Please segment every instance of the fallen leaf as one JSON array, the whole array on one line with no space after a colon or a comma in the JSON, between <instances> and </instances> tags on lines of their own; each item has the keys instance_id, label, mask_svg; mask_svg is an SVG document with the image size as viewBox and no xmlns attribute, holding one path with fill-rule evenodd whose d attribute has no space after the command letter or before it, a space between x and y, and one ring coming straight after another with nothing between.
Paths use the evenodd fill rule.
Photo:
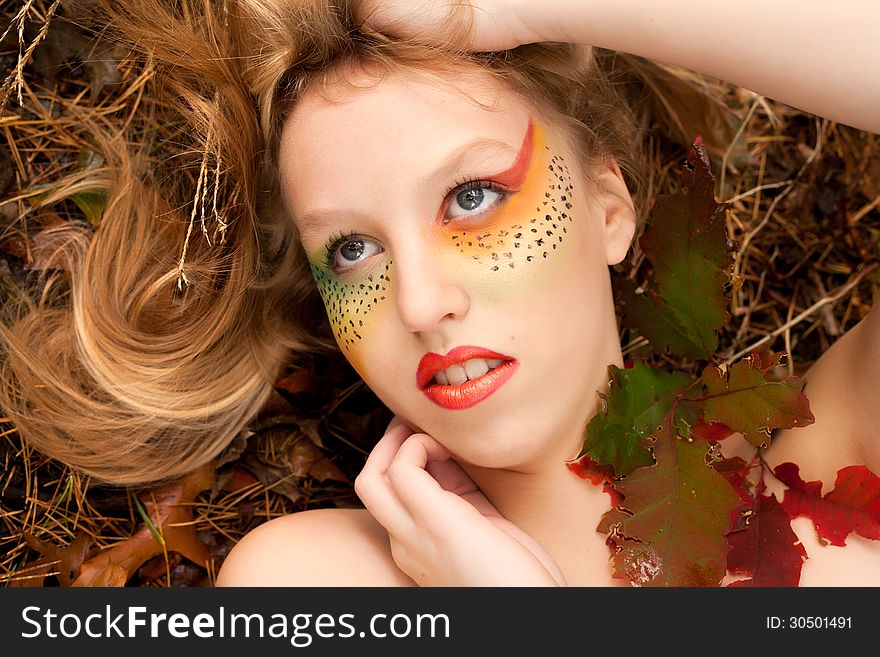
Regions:
<instances>
[{"instance_id":1,"label":"fallen leaf","mask_svg":"<svg viewBox=\"0 0 880 657\"><path fill-rule=\"evenodd\" d=\"M61 546L42 541L30 534L25 533L23 537L28 545L44 557L29 566L29 575L35 575L30 570L35 568L46 567L42 578L30 577L29 586L42 586L45 576L49 575L49 569L57 571L58 583L64 587L71 586L92 546L92 538L83 532L78 532L71 543Z\"/></svg>"},{"instance_id":2,"label":"fallen leaf","mask_svg":"<svg viewBox=\"0 0 880 657\"><path fill-rule=\"evenodd\" d=\"M347 482L347 478L341 470L331 461L325 455L308 437L302 435L300 439L296 440L291 447L288 456L288 463L293 474L298 477L309 477L321 482L328 480Z\"/></svg>"},{"instance_id":3,"label":"fallen leaf","mask_svg":"<svg viewBox=\"0 0 880 657\"><path fill-rule=\"evenodd\" d=\"M212 487L213 464L209 463L193 473L185 479L141 494L141 499L149 520L130 538L110 548L104 550L82 563L79 573L70 586L79 587L108 586L107 582L126 582L149 559L166 552L177 552L191 561L205 568L212 557L206 547L198 538L190 505L199 493Z\"/></svg>"}]
</instances>

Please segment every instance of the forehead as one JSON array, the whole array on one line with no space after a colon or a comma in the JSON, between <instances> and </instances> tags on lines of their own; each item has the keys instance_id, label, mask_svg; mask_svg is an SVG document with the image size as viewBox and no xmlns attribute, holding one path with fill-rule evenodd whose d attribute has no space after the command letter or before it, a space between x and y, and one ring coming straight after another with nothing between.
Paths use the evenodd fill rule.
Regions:
<instances>
[{"instance_id":1,"label":"forehead","mask_svg":"<svg viewBox=\"0 0 880 657\"><path fill-rule=\"evenodd\" d=\"M519 96L508 89L489 73L475 69L453 74L421 74L417 72L393 72L377 80L375 76L335 82L306 91L292 111L282 133L279 156L279 167L286 198L295 211L322 190L340 193L332 180L355 184L359 178L385 171L392 175L407 174L415 178L440 165L457 146L484 143L483 149L509 150L515 155L534 110Z\"/></svg>"}]
</instances>

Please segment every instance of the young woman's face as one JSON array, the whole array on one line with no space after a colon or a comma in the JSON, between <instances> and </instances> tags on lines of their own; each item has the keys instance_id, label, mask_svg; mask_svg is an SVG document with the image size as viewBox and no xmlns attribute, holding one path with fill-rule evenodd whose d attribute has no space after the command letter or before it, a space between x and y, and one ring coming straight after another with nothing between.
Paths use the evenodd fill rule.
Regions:
<instances>
[{"instance_id":1,"label":"young woman's face","mask_svg":"<svg viewBox=\"0 0 880 657\"><path fill-rule=\"evenodd\" d=\"M467 72L443 85L412 75L395 74L362 88L339 85L323 95L308 91L291 114L282 138L280 164L285 198L298 228L338 344L355 369L390 410L443 443L463 461L486 467L529 468L543 460L575 457L584 424L597 406L597 390L605 387L607 364L621 362L607 266L624 258L634 227L625 187L615 167L597 166L589 177L562 132L484 72Z\"/></svg>"}]
</instances>

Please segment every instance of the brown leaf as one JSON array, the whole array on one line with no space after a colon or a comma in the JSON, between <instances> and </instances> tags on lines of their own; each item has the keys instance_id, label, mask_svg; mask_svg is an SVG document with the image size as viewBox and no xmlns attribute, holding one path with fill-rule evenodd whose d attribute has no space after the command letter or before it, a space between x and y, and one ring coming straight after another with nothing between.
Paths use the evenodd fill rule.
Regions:
<instances>
[{"instance_id":1,"label":"brown leaf","mask_svg":"<svg viewBox=\"0 0 880 657\"><path fill-rule=\"evenodd\" d=\"M246 453L243 459L243 464L257 479L274 492L285 496L293 502L298 503L303 499L304 495L290 469L288 465L274 465L252 453Z\"/></svg>"},{"instance_id":2,"label":"brown leaf","mask_svg":"<svg viewBox=\"0 0 880 657\"><path fill-rule=\"evenodd\" d=\"M305 370L298 370L275 382L275 388L292 394L303 393L303 392L312 393L316 390L318 383L318 379L315 373Z\"/></svg>"},{"instance_id":3,"label":"brown leaf","mask_svg":"<svg viewBox=\"0 0 880 657\"><path fill-rule=\"evenodd\" d=\"M181 481L170 484L153 491L142 493L140 497L150 519L165 544L164 548L156 538L150 528L145 524L129 539L100 553L82 564L79 574L71 585L79 587L108 586L107 582L125 582L149 559L166 552L177 552L200 566L206 566L211 557L209 551L197 536L190 504L201 491L210 489L213 477L213 464L208 464Z\"/></svg>"},{"instance_id":4,"label":"brown leaf","mask_svg":"<svg viewBox=\"0 0 880 657\"><path fill-rule=\"evenodd\" d=\"M109 563L96 576L90 585L96 587L124 587L129 578L128 572L120 565L113 563ZM74 584L74 586L83 586L79 584Z\"/></svg>"},{"instance_id":5,"label":"brown leaf","mask_svg":"<svg viewBox=\"0 0 880 657\"><path fill-rule=\"evenodd\" d=\"M59 583L64 587L71 586L77 575L92 545L91 537L80 531L71 543L65 546L60 546L42 541L29 534L24 534L25 540L30 547L45 557L30 567L35 567L44 565L48 567L53 566L57 570ZM37 586L44 584L41 578L38 584L31 584ZM51 573L47 570L42 577L47 576Z\"/></svg>"},{"instance_id":6,"label":"brown leaf","mask_svg":"<svg viewBox=\"0 0 880 657\"><path fill-rule=\"evenodd\" d=\"M218 477L214 492L215 494L221 490L232 493L235 493L251 486L259 481L249 472L236 464L235 466L227 469Z\"/></svg>"},{"instance_id":7,"label":"brown leaf","mask_svg":"<svg viewBox=\"0 0 880 657\"><path fill-rule=\"evenodd\" d=\"M12 188L16 178L15 173L15 164L11 152L4 146L0 146L0 195L3 195Z\"/></svg>"},{"instance_id":8,"label":"brown leaf","mask_svg":"<svg viewBox=\"0 0 880 657\"><path fill-rule=\"evenodd\" d=\"M344 473L331 461L323 453L307 436L303 435L292 446L288 454L288 462L294 475L298 477L310 477L321 482L328 480L347 482L348 480Z\"/></svg>"},{"instance_id":9,"label":"brown leaf","mask_svg":"<svg viewBox=\"0 0 880 657\"><path fill-rule=\"evenodd\" d=\"M65 221L56 213L49 211L42 211L35 218L41 229L32 235L20 231L10 234L0 241L0 251L18 258L27 262L26 269L41 270L63 267L63 260L55 257L58 249L62 244L60 240L66 239L50 229L60 226L65 225Z\"/></svg>"}]
</instances>

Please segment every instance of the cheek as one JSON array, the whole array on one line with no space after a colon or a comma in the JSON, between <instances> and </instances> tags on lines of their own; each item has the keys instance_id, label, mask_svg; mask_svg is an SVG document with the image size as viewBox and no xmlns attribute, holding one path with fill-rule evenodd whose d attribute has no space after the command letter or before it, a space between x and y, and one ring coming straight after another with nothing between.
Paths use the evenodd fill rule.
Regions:
<instances>
[{"instance_id":1,"label":"cheek","mask_svg":"<svg viewBox=\"0 0 880 657\"><path fill-rule=\"evenodd\" d=\"M573 238L573 187L568 167L561 155L554 155L545 146L531 169L522 188L497 211L489 224L476 230L457 231L445 227L444 251L449 266L460 270L467 278L469 286L481 289L493 298L508 297L512 291L533 292L557 277L560 269L579 253Z\"/></svg>"},{"instance_id":2,"label":"cheek","mask_svg":"<svg viewBox=\"0 0 880 657\"><path fill-rule=\"evenodd\" d=\"M311 269L324 304L333 333L338 345L357 371L361 372L360 354L364 341L368 342L374 337L381 324L381 319L391 301L390 287L392 262L389 261L372 273L354 282L344 283L338 277L312 264Z\"/></svg>"}]
</instances>

